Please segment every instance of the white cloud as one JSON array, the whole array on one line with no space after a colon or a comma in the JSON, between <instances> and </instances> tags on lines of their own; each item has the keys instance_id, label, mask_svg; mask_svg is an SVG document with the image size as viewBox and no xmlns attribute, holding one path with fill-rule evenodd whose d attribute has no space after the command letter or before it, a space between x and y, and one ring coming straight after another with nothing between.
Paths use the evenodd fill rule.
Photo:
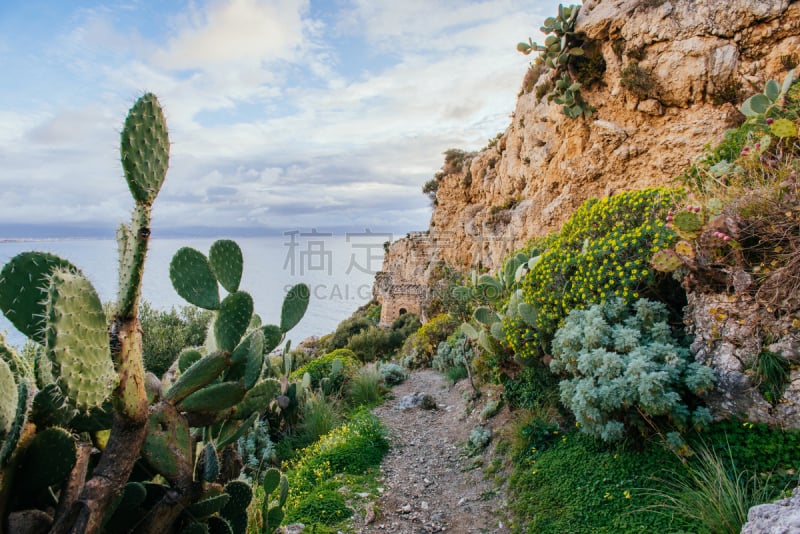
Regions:
<instances>
[{"instance_id":1,"label":"white cloud","mask_svg":"<svg viewBox=\"0 0 800 534\"><path fill-rule=\"evenodd\" d=\"M166 48L158 51L153 56L154 64L171 70L197 69L202 70L222 68L227 69L234 65L258 66L263 62L271 62L281 59L290 60L303 41L304 20L303 15L308 7L308 0L278 0L269 2L257 0L215 0L204 11L193 4L185 15L177 24L177 35L169 39Z\"/></svg>"}]
</instances>

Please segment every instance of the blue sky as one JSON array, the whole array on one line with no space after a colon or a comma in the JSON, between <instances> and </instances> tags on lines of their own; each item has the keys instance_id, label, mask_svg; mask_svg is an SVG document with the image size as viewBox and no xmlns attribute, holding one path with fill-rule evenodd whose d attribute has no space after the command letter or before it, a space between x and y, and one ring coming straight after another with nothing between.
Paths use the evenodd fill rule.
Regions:
<instances>
[{"instance_id":1,"label":"blue sky","mask_svg":"<svg viewBox=\"0 0 800 534\"><path fill-rule=\"evenodd\" d=\"M0 238L29 233L81 234L88 228L108 236L132 209L118 162L119 129L132 102L144 91L156 92L166 111L172 144L171 168L154 210L153 230L210 228L231 233L258 233L296 228L413 230L427 227L430 206L419 188L439 169L446 148L478 149L507 126L529 58L514 51L517 41L540 37L537 27L558 8L553 0L401 0L191 0L133 0L105 1L3 0L0 4L0 190Z\"/></svg>"}]
</instances>

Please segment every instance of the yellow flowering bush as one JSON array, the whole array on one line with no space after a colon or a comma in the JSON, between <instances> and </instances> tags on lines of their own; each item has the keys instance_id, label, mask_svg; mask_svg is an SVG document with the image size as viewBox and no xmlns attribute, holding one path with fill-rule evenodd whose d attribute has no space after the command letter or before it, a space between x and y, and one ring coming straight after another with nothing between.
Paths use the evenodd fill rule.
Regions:
<instances>
[{"instance_id":1,"label":"yellow flowering bush","mask_svg":"<svg viewBox=\"0 0 800 534\"><path fill-rule=\"evenodd\" d=\"M342 374L334 378L338 381L333 387L337 392L342 386L345 381L353 377L357 372L361 365L352 350L346 349L336 349L315 359L309 361L291 373L289 377L290 381L297 381L302 380L303 375L307 372L309 373L312 387L319 387L320 380L331 375L333 361L339 359L342 363Z\"/></svg>"},{"instance_id":2,"label":"yellow flowering bush","mask_svg":"<svg viewBox=\"0 0 800 534\"><path fill-rule=\"evenodd\" d=\"M538 246L544 250L540 259L521 283L522 299L533 307L536 313L534 324L512 316L504 318L503 325L507 342L520 358L525 359L537 356L546 351L554 333L570 311L587 307L614 297L630 303L647 294L664 276L654 272L648 263L653 253L671 245L675 239L674 233L666 227L665 214L684 196L680 189L649 188L598 199L590 199L580 206L559 232L546 238Z\"/></svg>"}]
</instances>

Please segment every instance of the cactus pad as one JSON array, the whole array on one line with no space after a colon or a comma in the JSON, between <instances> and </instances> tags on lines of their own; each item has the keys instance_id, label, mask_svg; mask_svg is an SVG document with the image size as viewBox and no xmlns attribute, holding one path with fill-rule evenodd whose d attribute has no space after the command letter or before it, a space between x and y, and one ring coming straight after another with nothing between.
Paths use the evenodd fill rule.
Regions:
<instances>
[{"instance_id":1,"label":"cactus pad","mask_svg":"<svg viewBox=\"0 0 800 534\"><path fill-rule=\"evenodd\" d=\"M212 244L209 253L209 263L212 271L221 285L230 293L234 293L238 290L242 275L243 267L243 257L242 252L237 243L231 240L219 240Z\"/></svg>"},{"instance_id":2,"label":"cactus pad","mask_svg":"<svg viewBox=\"0 0 800 534\"><path fill-rule=\"evenodd\" d=\"M120 153L125 177L132 195L137 203L149 205L154 201L164 181L169 163L170 146L166 122L163 112L156 96L151 93L147 93L138 99L128 113L121 135Z\"/></svg>"},{"instance_id":3,"label":"cactus pad","mask_svg":"<svg viewBox=\"0 0 800 534\"><path fill-rule=\"evenodd\" d=\"M303 317L309 304L310 290L306 284L301 283L294 286L288 291L284 299L281 313L280 330L285 333L292 329Z\"/></svg>"},{"instance_id":4,"label":"cactus pad","mask_svg":"<svg viewBox=\"0 0 800 534\"><path fill-rule=\"evenodd\" d=\"M673 272L683 265L683 263L679 256L672 249L662 249L654 254L650 261L650 265L655 269L662 272Z\"/></svg>"},{"instance_id":5,"label":"cactus pad","mask_svg":"<svg viewBox=\"0 0 800 534\"><path fill-rule=\"evenodd\" d=\"M202 358L202 353L197 349L193 348L189 348L183 350L178 357L178 368L181 373L185 372L189 367Z\"/></svg>"},{"instance_id":6,"label":"cactus pad","mask_svg":"<svg viewBox=\"0 0 800 534\"><path fill-rule=\"evenodd\" d=\"M19 440L23 429L26 423L26 415L28 390L26 382L22 381L17 385L17 408L14 420L0 448L0 467L4 466L14 451Z\"/></svg>"},{"instance_id":7,"label":"cactus pad","mask_svg":"<svg viewBox=\"0 0 800 534\"><path fill-rule=\"evenodd\" d=\"M220 470L219 458L218 458L216 450L213 443L210 442L205 445L203 456L203 470L202 477L205 482L214 482L218 478Z\"/></svg>"},{"instance_id":8,"label":"cactus pad","mask_svg":"<svg viewBox=\"0 0 800 534\"><path fill-rule=\"evenodd\" d=\"M4 360L0 359L0 437L3 437L10 430L15 418L17 408L18 398L17 389L14 377L9 366Z\"/></svg>"},{"instance_id":9,"label":"cactus pad","mask_svg":"<svg viewBox=\"0 0 800 534\"><path fill-rule=\"evenodd\" d=\"M209 534L235 534L229 522L221 517L215 516L210 516L207 521L209 530Z\"/></svg>"},{"instance_id":10,"label":"cactus pad","mask_svg":"<svg viewBox=\"0 0 800 534\"><path fill-rule=\"evenodd\" d=\"M537 321L537 313L535 309L529 304L524 302L520 302L517 308L517 311L520 317L524 322L530 326L535 326Z\"/></svg>"},{"instance_id":11,"label":"cactus pad","mask_svg":"<svg viewBox=\"0 0 800 534\"><path fill-rule=\"evenodd\" d=\"M246 511L252 499L253 493L249 484L241 480L235 480L228 483L225 487L225 492L230 496L230 500L223 511L223 515L227 515L228 512L239 511Z\"/></svg>"},{"instance_id":12,"label":"cactus pad","mask_svg":"<svg viewBox=\"0 0 800 534\"><path fill-rule=\"evenodd\" d=\"M221 494L205 498L192 504L188 509L188 511L193 517L200 518L205 518L221 511L229 501L230 497L227 493L221 493Z\"/></svg>"},{"instance_id":13,"label":"cactus pad","mask_svg":"<svg viewBox=\"0 0 800 534\"><path fill-rule=\"evenodd\" d=\"M780 138L797 137L798 133L795 124L790 119L782 118L774 121L770 126L770 132L777 137Z\"/></svg>"},{"instance_id":14,"label":"cactus pad","mask_svg":"<svg viewBox=\"0 0 800 534\"><path fill-rule=\"evenodd\" d=\"M179 402L196 391L206 386L220 375L228 367L228 359L223 353L215 353L198 360L185 371L168 390L165 396L165 399L174 403Z\"/></svg>"},{"instance_id":15,"label":"cactus pad","mask_svg":"<svg viewBox=\"0 0 800 534\"><path fill-rule=\"evenodd\" d=\"M32 493L60 483L68 476L75 464L77 458L75 441L69 432L61 428L51 427L36 434L25 452L20 464L20 469L15 490L23 493Z\"/></svg>"},{"instance_id":16,"label":"cactus pad","mask_svg":"<svg viewBox=\"0 0 800 534\"><path fill-rule=\"evenodd\" d=\"M281 475L279 485L279 489L278 502L280 507L284 506L288 497L289 489L288 479L285 475Z\"/></svg>"},{"instance_id":17,"label":"cactus pad","mask_svg":"<svg viewBox=\"0 0 800 534\"><path fill-rule=\"evenodd\" d=\"M241 402L237 405L235 415L236 419L244 419L249 417L254 413L259 413L265 410L272 400L280 393L281 387L279 382L274 379L265 379L257 384L248 391Z\"/></svg>"},{"instance_id":18,"label":"cactus pad","mask_svg":"<svg viewBox=\"0 0 800 534\"><path fill-rule=\"evenodd\" d=\"M201 308L212 310L218 309L220 305L219 292L217 281L206 258L201 252L189 247L183 247L176 252L170 263L170 277L173 287L180 296L190 303Z\"/></svg>"},{"instance_id":19,"label":"cactus pad","mask_svg":"<svg viewBox=\"0 0 800 534\"><path fill-rule=\"evenodd\" d=\"M505 337L503 326L501 322L498 321L491 324L490 329L491 334L495 339L499 341L504 341Z\"/></svg>"},{"instance_id":20,"label":"cactus pad","mask_svg":"<svg viewBox=\"0 0 800 534\"><path fill-rule=\"evenodd\" d=\"M45 307L44 303L49 284L49 278L54 269L59 268L79 272L70 262L54 255L38 252L24 252L9 260L0 272L0 309L14 326L29 338L43 344L45 337Z\"/></svg>"},{"instance_id":21,"label":"cactus pad","mask_svg":"<svg viewBox=\"0 0 800 534\"><path fill-rule=\"evenodd\" d=\"M238 440L247 430L251 429L261 412L253 412L245 421L241 421L234 419L227 419L222 424L216 439L216 445L218 449L222 449L228 445Z\"/></svg>"},{"instance_id":22,"label":"cactus pad","mask_svg":"<svg viewBox=\"0 0 800 534\"><path fill-rule=\"evenodd\" d=\"M673 223L677 230L684 234L696 234L702 227L702 219L700 215L692 211L683 210L676 214L674 217Z\"/></svg>"},{"instance_id":23,"label":"cactus pad","mask_svg":"<svg viewBox=\"0 0 800 534\"><path fill-rule=\"evenodd\" d=\"M222 383L213 384L197 391L184 399L177 407L182 411L193 412L215 412L229 408L235 405L243 399L246 391L242 385L237 382L220 382Z\"/></svg>"},{"instance_id":24,"label":"cactus pad","mask_svg":"<svg viewBox=\"0 0 800 534\"><path fill-rule=\"evenodd\" d=\"M260 328L264 336L264 345L263 349L265 354L269 353L277 347L281 342L283 338L283 334L280 329L280 328L274 325L265 325Z\"/></svg>"},{"instance_id":25,"label":"cactus pad","mask_svg":"<svg viewBox=\"0 0 800 534\"><path fill-rule=\"evenodd\" d=\"M248 293L238 291L227 296L220 305L219 313L214 323L214 333L217 345L220 350L231 352L237 347L249 324L253 311L253 299Z\"/></svg>"},{"instance_id":26,"label":"cactus pad","mask_svg":"<svg viewBox=\"0 0 800 534\"><path fill-rule=\"evenodd\" d=\"M275 468L271 468L266 471L263 480L262 485L264 492L268 495L275 491L278 487L280 483L281 475L280 471Z\"/></svg>"},{"instance_id":27,"label":"cactus pad","mask_svg":"<svg viewBox=\"0 0 800 534\"><path fill-rule=\"evenodd\" d=\"M682 240L675 244L675 252L680 255L692 259L695 257L695 253L694 248L690 242Z\"/></svg>"},{"instance_id":28,"label":"cactus pad","mask_svg":"<svg viewBox=\"0 0 800 534\"><path fill-rule=\"evenodd\" d=\"M118 376L114 368L110 354L108 333L105 316L99 297L88 280L80 274L64 269L55 269L51 275L46 308L47 327L46 332L46 352L52 362L54 374L61 389L70 404L79 410L84 411L101 406L116 386Z\"/></svg>"},{"instance_id":29,"label":"cactus pad","mask_svg":"<svg viewBox=\"0 0 800 534\"><path fill-rule=\"evenodd\" d=\"M498 315L487 306L480 306L474 310L473 315L476 321L485 325L490 325L495 322L499 321Z\"/></svg>"},{"instance_id":30,"label":"cactus pad","mask_svg":"<svg viewBox=\"0 0 800 534\"><path fill-rule=\"evenodd\" d=\"M31 421L39 428L64 425L68 423L72 417L74 411L65 405L65 400L61 391L56 384L49 384L34 395L30 417Z\"/></svg>"},{"instance_id":31,"label":"cactus pad","mask_svg":"<svg viewBox=\"0 0 800 534\"><path fill-rule=\"evenodd\" d=\"M171 482L191 473L191 440L189 426L185 419L169 403L159 403L152 410L148 420L148 430L146 439L142 449L142 456L153 469Z\"/></svg>"}]
</instances>

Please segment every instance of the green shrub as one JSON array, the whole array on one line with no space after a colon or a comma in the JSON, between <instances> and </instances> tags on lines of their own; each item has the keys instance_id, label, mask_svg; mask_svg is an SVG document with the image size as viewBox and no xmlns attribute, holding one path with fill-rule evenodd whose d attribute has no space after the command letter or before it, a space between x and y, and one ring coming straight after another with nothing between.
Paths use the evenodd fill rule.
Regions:
<instances>
[{"instance_id":1,"label":"green shrub","mask_svg":"<svg viewBox=\"0 0 800 534\"><path fill-rule=\"evenodd\" d=\"M308 394L305 399L302 416L301 427L302 440L306 443L313 443L329 432L339 424L340 416L335 401L331 398L318 391Z\"/></svg>"},{"instance_id":2,"label":"green shrub","mask_svg":"<svg viewBox=\"0 0 800 534\"><path fill-rule=\"evenodd\" d=\"M332 369L332 362L337 359L342 361L343 368L343 372L333 378L338 382L332 385L332 391L338 391L346 381L354 375L359 368L360 364L351 350L345 349L337 349L333 351L308 362L291 373L289 377L290 381L300 381L307 371L311 379L311 386L315 388L319 387L322 379L330 376Z\"/></svg>"},{"instance_id":3,"label":"green shrub","mask_svg":"<svg viewBox=\"0 0 800 534\"><path fill-rule=\"evenodd\" d=\"M404 313L394 320L391 326L391 331L396 337L394 338L402 340L396 345L397 347L401 346L403 341L410 335L417 331L422 325L417 314L411 313Z\"/></svg>"},{"instance_id":4,"label":"green shrub","mask_svg":"<svg viewBox=\"0 0 800 534\"><path fill-rule=\"evenodd\" d=\"M472 345L467 342L467 337L461 330L457 330L444 341L440 342L431 363L432 367L443 373L454 367L458 367L465 368L466 363L472 361L473 355Z\"/></svg>"},{"instance_id":5,"label":"green shrub","mask_svg":"<svg viewBox=\"0 0 800 534\"><path fill-rule=\"evenodd\" d=\"M403 364L408 368L417 368L430 365L440 342L444 341L458 326L458 321L453 317L447 314L441 314L434 317L406 340L402 349L404 355Z\"/></svg>"},{"instance_id":6,"label":"green shrub","mask_svg":"<svg viewBox=\"0 0 800 534\"><path fill-rule=\"evenodd\" d=\"M529 366L524 368L514 376L502 375L500 381L503 386L503 398L512 408L530 409L539 406L557 406L559 397L558 386L559 379L544 364L537 360Z\"/></svg>"},{"instance_id":7,"label":"green shrub","mask_svg":"<svg viewBox=\"0 0 800 534\"><path fill-rule=\"evenodd\" d=\"M516 415L510 430L511 437L510 452L512 460L516 463L526 462L530 463L534 460L551 445L560 439L559 427L556 421L558 414L555 410L541 409L534 410L524 410Z\"/></svg>"},{"instance_id":8,"label":"green shrub","mask_svg":"<svg viewBox=\"0 0 800 534\"><path fill-rule=\"evenodd\" d=\"M382 376L383 381L385 385L390 386L396 385L402 383L407 377L405 372L402 366L392 363L385 363L380 365L379 370Z\"/></svg>"},{"instance_id":9,"label":"green shrub","mask_svg":"<svg viewBox=\"0 0 800 534\"><path fill-rule=\"evenodd\" d=\"M667 299L666 291L675 291L677 283L650 268L648 262L653 253L672 244L676 237L665 225L664 217L682 195L681 191L661 188L650 188L599 199L591 199L582 204L558 232L537 244L545 250L521 284L523 300L532 307L536 315L532 325L518 317L507 316L503 322L506 340L520 359L528 360L548 351L550 339L569 312L616 296L628 303L652 293L660 292ZM677 298L686 298L679 292Z\"/></svg>"},{"instance_id":10,"label":"green shrub","mask_svg":"<svg viewBox=\"0 0 800 534\"><path fill-rule=\"evenodd\" d=\"M380 358L388 356L394 348L391 339L391 333L387 330L376 326L372 326L367 329L360 332L352 336L347 343L347 349L351 350L361 362L372 362Z\"/></svg>"},{"instance_id":11,"label":"green shrub","mask_svg":"<svg viewBox=\"0 0 800 534\"><path fill-rule=\"evenodd\" d=\"M765 350L759 354L756 365L756 378L759 384L759 390L767 401L775 405L784 394L786 387L790 380L790 366L788 360L780 354Z\"/></svg>"},{"instance_id":12,"label":"green shrub","mask_svg":"<svg viewBox=\"0 0 800 534\"><path fill-rule=\"evenodd\" d=\"M633 306L635 314L618 298L599 305L593 305L587 310L573 310L553 339L551 370L568 378L560 382L561 400L574 414L583 432L610 442L621 440L628 429L637 428L642 435L652 430L651 425L661 425L668 422L674 427L684 431L690 424L699 429L710 422L710 413L706 407L697 407L692 395L698 395L713 387L714 378L713 369L692 361L688 349L677 345L666 322L667 312L664 304L641 299Z\"/></svg>"},{"instance_id":13,"label":"green shrub","mask_svg":"<svg viewBox=\"0 0 800 534\"><path fill-rule=\"evenodd\" d=\"M174 307L167 311L154 309L148 302L142 301L139 310L139 316L142 328L143 358L146 370L160 376L170 367L182 349L188 346L198 346L204 343L208 324L212 316L212 312L191 306L182 306L178 312Z\"/></svg>"},{"instance_id":14,"label":"green shrub","mask_svg":"<svg viewBox=\"0 0 800 534\"><path fill-rule=\"evenodd\" d=\"M309 495L320 482L331 478L338 473L361 474L371 467L379 465L389 446L384 429L377 418L366 410L358 410L350 420L327 434L315 443L297 453L298 460L288 474L290 485L292 489L287 507L292 508Z\"/></svg>"},{"instance_id":15,"label":"green shrub","mask_svg":"<svg viewBox=\"0 0 800 534\"><path fill-rule=\"evenodd\" d=\"M286 517L286 522L293 523L301 523L307 525L321 524L326 525L333 525L352 516L353 512L345 503L344 497L334 490L324 489L312 493L292 507Z\"/></svg>"},{"instance_id":16,"label":"green shrub","mask_svg":"<svg viewBox=\"0 0 800 534\"><path fill-rule=\"evenodd\" d=\"M359 369L356 374L350 382L347 389L347 401L353 406L373 406L379 403L382 399L382 392L381 388L382 376L375 364L368 364Z\"/></svg>"},{"instance_id":17,"label":"green shrub","mask_svg":"<svg viewBox=\"0 0 800 534\"><path fill-rule=\"evenodd\" d=\"M362 316L355 316L342 321L337 327L334 333L329 336L326 340L325 350L329 352L341 348L345 348L352 337L357 334L370 328L375 326L374 322L367 318Z\"/></svg>"}]
</instances>

